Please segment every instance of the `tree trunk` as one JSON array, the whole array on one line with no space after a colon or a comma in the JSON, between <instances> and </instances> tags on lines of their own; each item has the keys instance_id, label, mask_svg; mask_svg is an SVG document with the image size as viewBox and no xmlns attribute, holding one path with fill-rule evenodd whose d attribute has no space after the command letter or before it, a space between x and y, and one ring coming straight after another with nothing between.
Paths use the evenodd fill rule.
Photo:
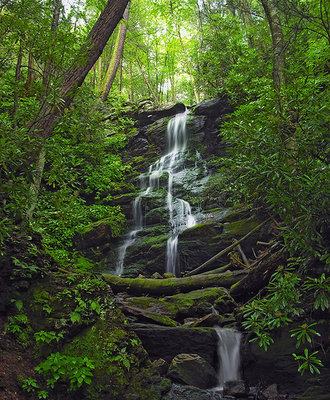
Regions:
<instances>
[{"instance_id":1,"label":"tree trunk","mask_svg":"<svg viewBox=\"0 0 330 400\"><path fill-rule=\"evenodd\" d=\"M124 12L123 19L124 20L121 24L112 56L105 76L103 80L103 83L101 87L101 99L104 103L107 98L112 86L116 76L116 74L122 58L127 29L127 25L129 16L129 4Z\"/></svg>"},{"instance_id":2,"label":"tree trunk","mask_svg":"<svg viewBox=\"0 0 330 400\"><path fill-rule=\"evenodd\" d=\"M198 92L195 80L193 73L193 67L189 59L189 57L186 51L185 45L184 45L179 25L176 22L177 30L178 34L182 50L186 60L187 66L188 71L191 77L196 103L200 103L200 99L199 92Z\"/></svg>"},{"instance_id":3,"label":"tree trunk","mask_svg":"<svg viewBox=\"0 0 330 400\"><path fill-rule=\"evenodd\" d=\"M28 64L28 71L27 80L25 84L25 89L28 91L31 85L35 80L34 60L33 54L30 51L29 55Z\"/></svg>"},{"instance_id":4,"label":"tree trunk","mask_svg":"<svg viewBox=\"0 0 330 400\"><path fill-rule=\"evenodd\" d=\"M122 278L114 275L104 274L102 276L105 281L109 283L114 292L128 292L138 295L143 294L158 295L170 295L182 292L187 292L207 287L223 287L228 288L243 278L248 273L245 271L227 271L221 274L197 275L192 278L188 277L180 278L156 279L136 278Z\"/></svg>"},{"instance_id":5,"label":"tree trunk","mask_svg":"<svg viewBox=\"0 0 330 400\"><path fill-rule=\"evenodd\" d=\"M15 79L16 85L14 97L14 104L13 115L15 115L17 111L18 106L19 94L19 84L21 77L21 73L20 75L22 62L23 56L23 44L21 39L20 44L19 51L16 66L15 75Z\"/></svg>"},{"instance_id":6,"label":"tree trunk","mask_svg":"<svg viewBox=\"0 0 330 400\"><path fill-rule=\"evenodd\" d=\"M133 77L132 68L132 64L130 61L129 66L129 99L132 103L134 101L134 97L133 84Z\"/></svg>"},{"instance_id":7,"label":"tree trunk","mask_svg":"<svg viewBox=\"0 0 330 400\"><path fill-rule=\"evenodd\" d=\"M54 0L54 8L52 21L51 26L51 31L53 34L57 31L62 5L62 1L60 0ZM46 62L43 73L43 82L42 82L45 89L45 97L47 94L49 85L51 77L52 67L53 63L51 59Z\"/></svg>"},{"instance_id":8,"label":"tree trunk","mask_svg":"<svg viewBox=\"0 0 330 400\"><path fill-rule=\"evenodd\" d=\"M273 50L273 84L275 89L279 90L285 86L285 47L284 40L281 23L278 10L274 4L273 0L261 0L270 28L272 38Z\"/></svg>"}]
</instances>

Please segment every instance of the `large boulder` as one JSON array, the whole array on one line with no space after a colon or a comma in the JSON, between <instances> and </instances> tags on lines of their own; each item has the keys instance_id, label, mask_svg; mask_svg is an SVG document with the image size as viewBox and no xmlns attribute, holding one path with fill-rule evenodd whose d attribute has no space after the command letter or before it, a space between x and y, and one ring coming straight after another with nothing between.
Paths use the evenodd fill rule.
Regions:
<instances>
[{"instance_id":1,"label":"large boulder","mask_svg":"<svg viewBox=\"0 0 330 400\"><path fill-rule=\"evenodd\" d=\"M217 364L217 334L213 328L197 328L175 327L165 327L157 325L145 324L131 324L132 328L141 340L144 347L152 360L162 358L168 362L169 362L177 355L183 353L192 353L197 354L202 357L215 368Z\"/></svg>"},{"instance_id":2,"label":"large boulder","mask_svg":"<svg viewBox=\"0 0 330 400\"><path fill-rule=\"evenodd\" d=\"M171 363L168 372L166 376L175 382L190 385L195 386L199 388L206 389L215 386L217 382L217 377L215 369L204 359L200 356L196 354L186 354L182 353L174 357Z\"/></svg>"},{"instance_id":3,"label":"large boulder","mask_svg":"<svg viewBox=\"0 0 330 400\"><path fill-rule=\"evenodd\" d=\"M205 100L198 104L195 108L194 113L197 115L205 115L215 120L221 115L230 113L234 111L234 107L230 105L228 97L224 95L219 94L217 97L210 99Z\"/></svg>"}]
</instances>

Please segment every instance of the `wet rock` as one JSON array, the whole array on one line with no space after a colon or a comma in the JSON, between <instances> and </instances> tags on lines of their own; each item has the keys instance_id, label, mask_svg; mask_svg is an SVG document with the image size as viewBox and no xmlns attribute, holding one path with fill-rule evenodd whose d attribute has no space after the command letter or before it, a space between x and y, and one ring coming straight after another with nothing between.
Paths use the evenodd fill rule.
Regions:
<instances>
[{"instance_id":1,"label":"wet rock","mask_svg":"<svg viewBox=\"0 0 330 400\"><path fill-rule=\"evenodd\" d=\"M205 315L209 314L215 301L222 298L227 299L226 289L222 288L204 288L206 289L194 290L188 293L182 293L175 295L162 297L158 299L147 296L137 297L131 297L118 300L118 305L125 313L125 307L138 308L155 314L167 316L179 322L183 322L187 318L193 318L193 323L198 318L204 317Z\"/></svg>"},{"instance_id":2,"label":"wet rock","mask_svg":"<svg viewBox=\"0 0 330 400\"><path fill-rule=\"evenodd\" d=\"M221 394L211 390L205 390L191 386L184 386L176 384L173 384L169 394L166 395L163 400L221 400L223 399Z\"/></svg>"},{"instance_id":3,"label":"wet rock","mask_svg":"<svg viewBox=\"0 0 330 400\"><path fill-rule=\"evenodd\" d=\"M212 327L219 324L222 318L219 315L215 314L209 314L204 317L199 319L191 325L193 326L191 327Z\"/></svg>"},{"instance_id":4,"label":"wet rock","mask_svg":"<svg viewBox=\"0 0 330 400\"><path fill-rule=\"evenodd\" d=\"M159 106L158 109L152 108L153 109L143 111L138 114L138 126L143 126L148 125L160 119L180 113L184 112L186 108L184 104L182 103L179 103L175 104L166 104L162 106Z\"/></svg>"},{"instance_id":5,"label":"wet rock","mask_svg":"<svg viewBox=\"0 0 330 400\"><path fill-rule=\"evenodd\" d=\"M248 387L245 381L238 380L240 381L228 381L224 383L223 393L226 395L237 397L244 397L248 395Z\"/></svg>"},{"instance_id":6,"label":"wet rock","mask_svg":"<svg viewBox=\"0 0 330 400\"><path fill-rule=\"evenodd\" d=\"M157 272L153 273L155 274L152 274L151 278L156 279L163 279L163 276Z\"/></svg>"},{"instance_id":7,"label":"wet rock","mask_svg":"<svg viewBox=\"0 0 330 400\"><path fill-rule=\"evenodd\" d=\"M221 115L230 113L234 111L234 109L229 103L229 98L221 94L216 97L212 99L208 99L203 101L197 105L194 111L194 115L205 115L215 120L217 118Z\"/></svg>"},{"instance_id":8,"label":"wet rock","mask_svg":"<svg viewBox=\"0 0 330 400\"><path fill-rule=\"evenodd\" d=\"M152 363L152 367L154 371L158 372L161 376L165 376L167 373L169 368L169 364L163 359L161 358L157 360L156 360Z\"/></svg>"},{"instance_id":9,"label":"wet rock","mask_svg":"<svg viewBox=\"0 0 330 400\"><path fill-rule=\"evenodd\" d=\"M183 231L179 234L178 250L180 258L180 265L181 271L190 271L198 267L220 251L231 245L234 239L239 239L245 235L258 225L262 221L255 214L250 217L231 222L227 222L225 217L222 222L201 223ZM247 257L254 257L251 246L255 246L256 241L262 239L262 231L257 231L244 241L241 246ZM228 263L228 255L217 260L210 268L214 268L224 266Z\"/></svg>"},{"instance_id":10,"label":"wet rock","mask_svg":"<svg viewBox=\"0 0 330 400\"><path fill-rule=\"evenodd\" d=\"M214 367L216 367L217 361L217 336L215 331L211 328L164 327L163 326L147 324L131 324L132 328L141 340L144 347L147 351L151 359L155 359L162 358L168 362L169 362L177 355L183 353L190 353L197 354L205 359L210 364Z\"/></svg>"},{"instance_id":11,"label":"wet rock","mask_svg":"<svg viewBox=\"0 0 330 400\"><path fill-rule=\"evenodd\" d=\"M265 399L266 400L277 400L279 395L278 390L277 384L272 384L262 391L262 395Z\"/></svg>"},{"instance_id":12,"label":"wet rock","mask_svg":"<svg viewBox=\"0 0 330 400\"><path fill-rule=\"evenodd\" d=\"M216 373L213 367L204 359L200 356L196 354L186 354L182 353L174 357L170 365L168 372L167 377L176 382L179 383L195 386L199 388L206 389L215 385L217 381Z\"/></svg>"}]
</instances>

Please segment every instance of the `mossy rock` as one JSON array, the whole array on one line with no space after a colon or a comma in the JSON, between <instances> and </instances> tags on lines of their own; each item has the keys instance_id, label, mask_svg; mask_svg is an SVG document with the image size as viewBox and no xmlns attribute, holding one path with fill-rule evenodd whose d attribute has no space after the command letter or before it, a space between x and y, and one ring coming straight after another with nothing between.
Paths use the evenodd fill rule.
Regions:
<instances>
[{"instance_id":1,"label":"mossy rock","mask_svg":"<svg viewBox=\"0 0 330 400\"><path fill-rule=\"evenodd\" d=\"M135 334L128 329L123 316L118 310L114 309L108 312L104 319L100 319L92 327L88 328L64 347L62 354L67 355L85 357L93 361L95 367L91 384L87 385L83 388L83 397L87 400L125 400L134 399L136 394L140 400L155 400L159 399L159 394L150 381L153 373L150 370L151 364L146 353Z\"/></svg>"},{"instance_id":2,"label":"mossy rock","mask_svg":"<svg viewBox=\"0 0 330 400\"><path fill-rule=\"evenodd\" d=\"M124 226L124 216L122 213L122 218L119 223L119 219L116 224L113 217L109 217L89 224L84 227L81 231L74 239L74 243L75 247L79 250L83 250L102 245L107 244L115 239L121 232ZM115 224L117 228L114 229Z\"/></svg>"},{"instance_id":3,"label":"mossy rock","mask_svg":"<svg viewBox=\"0 0 330 400\"><path fill-rule=\"evenodd\" d=\"M122 304L141 309L153 313L157 313L160 315L166 316L179 322L183 322L183 319L187 317L202 317L210 313L213 305L225 302L226 304L232 300L225 289L216 287L197 290L194 290L188 293L182 293L157 299L150 297L133 297L124 299Z\"/></svg>"},{"instance_id":4,"label":"mossy rock","mask_svg":"<svg viewBox=\"0 0 330 400\"><path fill-rule=\"evenodd\" d=\"M166 246L168 238L167 234L163 235L142 237L136 240L127 250L125 261L125 267L123 276L127 277L130 276L137 276L141 274L145 276L150 276L156 272L162 274L165 270Z\"/></svg>"}]
</instances>

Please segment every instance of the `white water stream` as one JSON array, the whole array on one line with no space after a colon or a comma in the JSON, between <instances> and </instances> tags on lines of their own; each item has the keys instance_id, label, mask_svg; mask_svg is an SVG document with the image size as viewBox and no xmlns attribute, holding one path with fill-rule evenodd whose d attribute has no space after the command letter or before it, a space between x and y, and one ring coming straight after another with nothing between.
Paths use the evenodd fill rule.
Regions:
<instances>
[{"instance_id":1,"label":"white water stream","mask_svg":"<svg viewBox=\"0 0 330 400\"><path fill-rule=\"evenodd\" d=\"M161 177L167 176L167 196L166 200L168 212L169 238L167 242L166 257L166 271L178 275L179 271L177 252L178 236L181 231L196 224L196 220L192 212L190 204L186 201L175 197L174 190L176 179L180 179L184 166L185 157L187 142L187 133L186 129L187 111L183 113L178 114L169 121L166 134L168 147L168 153L163 156L153 164L149 166L148 172L140 176L140 182L141 190L139 196L134 200L133 208L134 228L126 236L126 238L119 250L118 259L116 267L116 274L120 276L124 271L125 256L128 248L135 242L137 235L143 228L143 223L144 217L142 211L141 202L144 197L152 195L153 189L159 189Z\"/></svg>"},{"instance_id":2,"label":"white water stream","mask_svg":"<svg viewBox=\"0 0 330 400\"><path fill-rule=\"evenodd\" d=\"M236 329L215 327L216 332L218 336L218 354L220 362L220 369L218 387L222 388L224 383L228 381L236 381L240 379L239 369L240 367L240 349L241 333L235 330Z\"/></svg>"}]
</instances>

